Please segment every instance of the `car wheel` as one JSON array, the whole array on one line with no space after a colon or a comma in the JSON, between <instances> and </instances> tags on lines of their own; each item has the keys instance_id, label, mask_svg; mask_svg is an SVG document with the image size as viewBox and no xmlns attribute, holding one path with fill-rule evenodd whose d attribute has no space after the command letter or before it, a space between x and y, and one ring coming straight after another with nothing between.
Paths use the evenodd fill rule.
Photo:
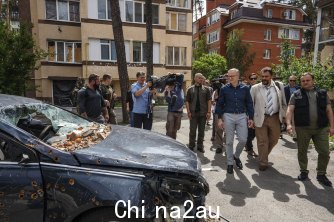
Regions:
<instances>
[{"instance_id":1,"label":"car wheel","mask_svg":"<svg viewBox=\"0 0 334 222\"><path fill-rule=\"evenodd\" d=\"M83 214L73 221L74 222L134 222L145 221L147 220L140 219L136 219L134 216L130 218L127 218L127 216L124 218L120 218L116 216L114 208L109 207L107 208L101 208L95 209ZM121 215L124 213L120 209L119 214Z\"/></svg>"}]
</instances>

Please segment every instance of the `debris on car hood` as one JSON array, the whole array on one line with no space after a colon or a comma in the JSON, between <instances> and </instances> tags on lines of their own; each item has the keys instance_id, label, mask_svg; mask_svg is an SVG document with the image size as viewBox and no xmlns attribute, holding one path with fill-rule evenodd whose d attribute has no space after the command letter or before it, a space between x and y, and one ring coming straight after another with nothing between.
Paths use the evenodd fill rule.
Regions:
<instances>
[{"instance_id":1,"label":"debris on car hood","mask_svg":"<svg viewBox=\"0 0 334 222\"><path fill-rule=\"evenodd\" d=\"M110 134L111 130L111 125L104 125L96 123L93 123L87 127L79 127L73 131L69 132L65 135L61 135L53 137L52 137L46 142L48 143L52 146L60 150L70 152L80 149L82 149L87 148L100 142L103 140Z\"/></svg>"}]
</instances>

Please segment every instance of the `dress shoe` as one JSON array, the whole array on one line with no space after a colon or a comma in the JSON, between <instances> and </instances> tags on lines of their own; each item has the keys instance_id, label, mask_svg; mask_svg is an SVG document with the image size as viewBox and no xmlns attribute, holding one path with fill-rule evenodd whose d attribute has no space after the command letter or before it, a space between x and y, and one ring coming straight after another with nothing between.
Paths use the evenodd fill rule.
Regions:
<instances>
[{"instance_id":1,"label":"dress shoe","mask_svg":"<svg viewBox=\"0 0 334 222\"><path fill-rule=\"evenodd\" d=\"M260 171L264 171L267 170L268 166L264 165L260 165L259 168Z\"/></svg>"},{"instance_id":2,"label":"dress shoe","mask_svg":"<svg viewBox=\"0 0 334 222\"><path fill-rule=\"evenodd\" d=\"M331 187L332 187L332 182L325 176L327 175L317 175L317 179L319 182L320 183L326 186Z\"/></svg>"},{"instance_id":3,"label":"dress shoe","mask_svg":"<svg viewBox=\"0 0 334 222\"><path fill-rule=\"evenodd\" d=\"M218 147L215 152L217 154L223 153L222 152L222 148L220 147Z\"/></svg>"},{"instance_id":4,"label":"dress shoe","mask_svg":"<svg viewBox=\"0 0 334 222\"><path fill-rule=\"evenodd\" d=\"M234 159L236 164L239 169L243 169L243 166L241 161L240 158L236 158L234 155Z\"/></svg>"},{"instance_id":5,"label":"dress shoe","mask_svg":"<svg viewBox=\"0 0 334 222\"><path fill-rule=\"evenodd\" d=\"M227 168L227 173L232 174L233 174L233 165L228 165Z\"/></svg>"},{"instance_id":6,"label":"dress shoe","mask_svg":"<svg viewBox=\"0 0 334 222\"><path fill-rule=\"evenodd\" d=\"M298 175L298 180L302 181L309 180L308 173L309 172L301 172L299 176Z\"/></svg>"}]
</instances>

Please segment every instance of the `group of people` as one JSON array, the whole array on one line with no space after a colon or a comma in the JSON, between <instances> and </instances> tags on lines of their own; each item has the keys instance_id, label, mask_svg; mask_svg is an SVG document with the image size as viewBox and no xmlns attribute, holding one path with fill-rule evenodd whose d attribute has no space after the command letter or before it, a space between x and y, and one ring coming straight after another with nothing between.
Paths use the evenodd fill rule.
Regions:
<instances>
[{"instance_id":1,"label":"group of people","mask_svg":"<svg viewBox=\"0 0 334 222\"><path fill-rule=\"evenodd\" d=\"M252 156L258 157L260 171L265 171L269 168L268 159L269 155L279 140L281 133L281 126L285 125L288 133L293 135L298 147L298 159L300 170L299 181L308 180L307 157L307 151L311 138L318 153L317 180L325 186L333 186L326 176L326 171L330 156L328 135L334 135L334 121L332 108L326 91L315 87L314 76L310 73L303 73L300 78L301 87L296 84L297 76L290 76L288 85L284 86L280 81L274 81L271 67L266 67L261 70L261 80L258 84L258 74L252 73L249 77L247 84L240 82L240 71L235 68L229 70L223 77L222 87L214 90L205 83L205 78L200 72L194 75L194 84L187 89L184 96L183 86L184 74L176 74L175 81L166 84L164 95L165 99L168 104L168 111L166 125L166 135L175 139L180 128L185 100L187 115L190 122L189 141L188 148L193 151L205 152L204 143L205 126L213 113L213 135L212 140L216 149L216 153L221 153L225 148L227 160L227 173L232 174L234 170L234 162L238 169L244 168L240 156L244 148ZM146 73L138 72L136 76L138 81L131 85L131 89L128 94L128 99L131 103L131 126L151 130L153 118L153 109L152 102L157 92L152 86L152 82L146 80ZM84 103L79 100L80 114L99 122L110 121L110 117L115 117L110 99L116 96L112 89L106 90L99 90L100 81L98 75L92 74L89 78L89 82L85 90L79 91L78 98L93 98ZM101 85L110 86L111 78L105 75ZM257 142L258 154L254 151L252 141L256 136ZM238 142L234 149L234 139L235 133L238 138ZM108 97L103 96L108 93Z\"/></svg>"}]
</instances>

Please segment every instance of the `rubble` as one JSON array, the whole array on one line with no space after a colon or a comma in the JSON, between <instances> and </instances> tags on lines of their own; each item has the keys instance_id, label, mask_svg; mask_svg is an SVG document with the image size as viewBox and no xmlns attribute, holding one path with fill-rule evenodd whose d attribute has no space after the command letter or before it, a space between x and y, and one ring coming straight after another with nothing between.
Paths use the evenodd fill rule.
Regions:
<instances>
[{"instance_id":1,"label":"rubble","mask_svg":"<svg viewBox=\"0 0 334 222\"><path fill-rule=\"evenodd\" d=\"M110 134L111 130L111 125L105 125L94 123L93 123L87 127L81 127L81 126L76 129L72 131L67 133L66 137L62 136L64 135L59 135L55 137L49 139L48 141L51 145L52 146L60 150L69 152L80 149L84 149L98 143L103 140Z\"/></svg>"}]
</instances>

